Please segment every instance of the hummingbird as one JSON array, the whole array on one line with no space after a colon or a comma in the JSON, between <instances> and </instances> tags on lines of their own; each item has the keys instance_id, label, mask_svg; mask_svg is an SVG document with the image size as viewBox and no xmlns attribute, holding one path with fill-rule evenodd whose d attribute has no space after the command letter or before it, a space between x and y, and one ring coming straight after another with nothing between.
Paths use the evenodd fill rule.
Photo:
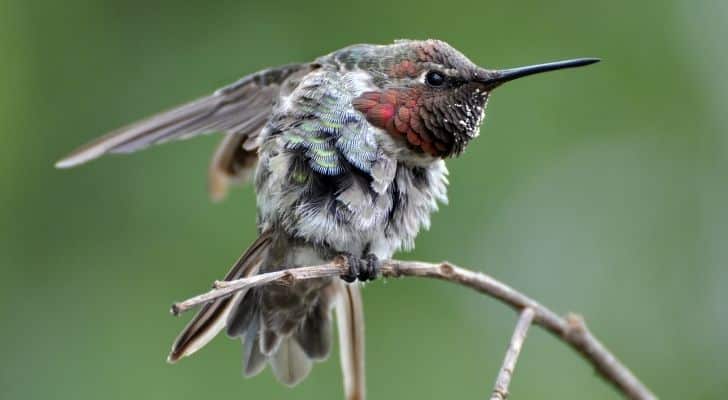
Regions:
<instances>
[{"instance_id":1,"label":"hummingbird","mask_svg":"<svg viewBox=\"0 0 728 400\"><path fill-rule=\"evenodd\" d=\"M447 201L448 171L444 161L462 154L479 132L491 93L506 82L539 73L588 65L600 60L584 58L506 69L482 69L445 41L431 40L399 40L387 45L356 44L346 47L308 62L288 65L258 71L203 97L112 132L84 146L57 162L56 168L71 168L110 153L130 153L157 144L215 132L225 133L209 165L209 191L213 200L222 200L231 185L253 179L256 195L258 236L224 278L230 280L286 268L322 264L341 254L348 258L349 271L341 278L324 278L304 281L288 286L261 286L204 305L175 341L168 359L172 363L199 350L221 331L243 342L243 367L245 376L256 375L269 365L279 381L292 387L308 375L314 362L326 359L332 346L332 313L336 310L345 389L351 399L364 397L364 330L360 283L377 278L379 260L391 258L396 251L413 249L418 232L430 228L430 215Z\"/></svg>"}]
</instances>

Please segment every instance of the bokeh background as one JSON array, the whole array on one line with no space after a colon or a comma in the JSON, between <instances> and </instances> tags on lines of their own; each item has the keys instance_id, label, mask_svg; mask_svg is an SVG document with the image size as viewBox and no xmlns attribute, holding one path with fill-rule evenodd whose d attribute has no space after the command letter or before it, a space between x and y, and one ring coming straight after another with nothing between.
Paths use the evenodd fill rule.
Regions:
<instances>
[{"instance_id":1,"label":"bokeh background","mask_svg":"<svg viewBox=\"0 0 728 400\"><path fill-rule=\"evenodd\" d=\"M403 2L198 1L48 1L4 0L0 2L0 350L0 399L204 399L215 398L330 399L342 397L337 354L316 367L308 380L293 390L278 385L268 370L254 380L241 378L240 344L221 336L196 356L173 366L164 363L169 346L190 315L175 320L167 311L170 303L207 289L255 237L254 195L249 187L237 190L223 204L209 204L205 189L206 165L219 137L205 137L126 156L110 157L71 171L54 170L51 163L76 146L108 130L205 93L263 67L306 60L356 42L387 43L397 38L439 38L448 41L483 66L505 67L579 56L600 56L603 63L584 69L548 74L511 84L494 95L481 136L460 159L449 161L451 176L450 204L434 216L433 228L419 237L416 251L401 257L428 260L447 259L488 273L530 294L559 312L582 312L597 335L662 398L723 399L728 390L728 313L723 289L728 287L727 78L728 2L675 0L587 2L575 0ZM483 398L489 393L515 322L515 315L503 305L446 283L412 279L371 283L366 287L368 387L371 398ZM535 328L527 341L512 386L513 399L612 399L618 396L582 359L548 334Z\"/></svg>"}]
</instances>

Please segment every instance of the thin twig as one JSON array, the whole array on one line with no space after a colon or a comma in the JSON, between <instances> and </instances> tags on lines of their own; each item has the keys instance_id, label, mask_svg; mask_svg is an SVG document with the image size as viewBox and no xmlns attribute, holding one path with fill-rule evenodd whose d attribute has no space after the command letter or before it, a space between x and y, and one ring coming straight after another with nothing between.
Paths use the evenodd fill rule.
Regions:
<instances>
[{"instance_id":1,"label":"thin twig","mask_svg":"<svg viewBox=\"0 0 728 400\"><path fill-rule=\"evenodd\" d=\"M508 396L510 382L513 375L517 360L526 337L528 329L532 323L535 314L532 308L525 308L521 313L513 334L511 341L498 376L490 400L506 400Z\"/></svg>"},{"instance_id":2,"label":"thin twig","mask_svg":"<svg viewBox=\"0 0 728 400\"><path fill-rule=\"evenodd\" d=\"M503 283L485 274L458 267L448 262L444 262L436 264L416 261L382 260L380 271L383 277L395 277L412 276L433 278L453 282L472 289L496 299L519 311L530 307L534 312L534 322L568 344L592 364L601 376L616 387L628 399L649 400L657 398L648 388L599 341L592 335L581 317L574 315L563 318L534 300ZM295 281L316 278L340 276L348 271L346 260L342 257L338 257L330 263L316 266L295 268L257 275L233 281L217 282L214 289L209 292L173 305L171 311L175 316L198 305L226 296L243 289L266 284L274 284L289 285Z\"/></svg>"}]
</instances>

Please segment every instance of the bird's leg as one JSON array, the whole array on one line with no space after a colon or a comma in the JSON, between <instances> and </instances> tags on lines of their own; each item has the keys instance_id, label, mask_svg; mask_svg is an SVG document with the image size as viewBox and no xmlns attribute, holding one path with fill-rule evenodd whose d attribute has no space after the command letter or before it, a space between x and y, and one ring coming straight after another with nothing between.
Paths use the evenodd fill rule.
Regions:
<instances>
[{"instance_id":1,"label":"bird's leg","mask_svg":"<svg viewBox=\"0 0 728 400\"><path fill-rule=\"evenodd\" d=\"M364 282L376 279L379 274L380 265L380 261L377 256L371 253L368 254L362 258L354 256L348 253L343 253L342 256L346 258L348 267L348 272L340 277L345 281L351 283L358 279L363 282Z\"/></svg>"}]
</instances>

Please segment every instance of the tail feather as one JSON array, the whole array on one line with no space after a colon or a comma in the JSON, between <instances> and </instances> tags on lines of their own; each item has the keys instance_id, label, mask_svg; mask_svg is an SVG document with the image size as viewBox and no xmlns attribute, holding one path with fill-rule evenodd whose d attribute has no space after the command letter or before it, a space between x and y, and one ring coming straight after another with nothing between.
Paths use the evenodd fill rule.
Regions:
<instances>
[{"instance_id":1,"label":"tail feather","mask_svg":"<svg viewBox=\"0 0 728 400\"><path fill-rule=\"evenodd\" d=\"M340 295L336 304L337 324L338 328L341 362L346 400L365 400L364 340L364 329L363 306L359 285L348 285L341 282Z\"/></svg>"},{"instance_id":2,"label":"tail feather","mask_svg":"<svg viewBox=\"0 0 728 400\"><path fill-rule=\"evenodd\" d=\"M364 388L364 332L363 309L359 285L347 285L343 281L323 279L306 281L299 286L281 287L269 286L252 289L205 305L176 340L169 358L171 363L198 350L226 326L228 336L243 338L243 372L246 377L258 375L269 362L273 373L280 382L290 386L298 384L309 374L314 362L326 359L331 349L332 342L331 309L336 308L344 386L347 400L363 400L365 395ZM238 261L225 278L229 280L257 273L264 261L269 259L272 238L270 234L262 234Z\"/></svg>"},{"instance_id":3,"label":"tail feather","mask_svg":"<svg viewBox=\"0 0 728 400\"><path fill-rule=\"evenodd\" d=\"M247 377L251 377L256 375L264 369L266 364L267 358L260 350L260 344L258 338L258 332L257 321L254 327L251 327L243 340L244 344L243 360L244 368L244 375Z\"/></svg>"},{"instance_id":4,"label":"tail feather","mask_svg":"<svg viewBox=\"0 0 728 400\"><path fill-rule=\"evenodd\" d=\"M240 336L245 335L249 328L253 323L257 323L257 319L259 318L257 294L257 289L253 288L248 291L238 304L236 311L229 316L227 323L226 332L229 337L234 338Z\"/></svg>"},{"instance_id":5,"label":"tail feather","mask_svg":"<svg viewBox=\"0 0 728 400\"><path fill-rule=\"evenodd\" d=\"M269 329L263 328L261 337L260 342L260 348L262 353L267 356L273 356L278 350L283 338L278 332Z\"/></svg>"},{"instance_id":6,"label":"tail feather","mask_svg":"<svg viewBox=\"0 0 728 400\"><path fill-rule=\"evenodd\" d=\"M314 360L322 360L326 359L330 352L332 339L332 332L330 313L328 305L318 304L304 322L295 334L295 338L307 356Z\"/></svg>"},{"instance_id":7,"label":"tail feather","mask_svg":"<svg viewBox=\"0 0 728 400\"><path fill-rule=\"evenodd\" d=\"M297 341L291 337L287 337L281 341L275 354L270 358L270 362L273 373L279 381L289 386L293 386L301 382L310 372L312 365L312 361L305 353Z\"/></svg>"},{"instance_id":8,"label":"tail feather","mask_svg":"<svg viewBox=\"0 0 728 400\"><path fill-rule=\"evenodd\" d=\"M232 337L241 336L245 339L243 357L245 376L251 376L257 374L269 363L276 378L281 382L290 386L295 385L305 378L312 367L313 362L324 360L330 352L332 341L331 315L333 302L338 295L339 283L327 280L316 282L308 282L304 285L296 287L267 287L253 289L246 294L229 317L227 333Z\"/></svg>"}]
</instances>

